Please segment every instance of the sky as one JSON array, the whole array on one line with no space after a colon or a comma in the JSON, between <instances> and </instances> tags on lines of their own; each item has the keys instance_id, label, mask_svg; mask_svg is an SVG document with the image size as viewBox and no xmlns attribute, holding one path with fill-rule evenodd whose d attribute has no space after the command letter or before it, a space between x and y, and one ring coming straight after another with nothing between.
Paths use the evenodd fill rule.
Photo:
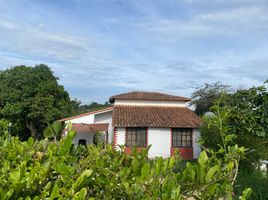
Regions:
<instances>
[{"instance_id":1,"label":"sky","mask_svg":"<svg viewBox=\"0 0 268 200\"><path fill-rule=\"evenodd\" d=\"M48 65L59 79L59 83L64 86L72 98L80 99L84 103L89 103L93 101L104 102L108 100L109 96L125 92L141 90L146 91L155 91L189 97L194 90L204 84L219 81L237 88L242 88L260 85L268 78L268 0L134 0L0 0L0 70L4 70L13 66L20 65L32 66L43 63Z\"/></svg>"}]
</instances>

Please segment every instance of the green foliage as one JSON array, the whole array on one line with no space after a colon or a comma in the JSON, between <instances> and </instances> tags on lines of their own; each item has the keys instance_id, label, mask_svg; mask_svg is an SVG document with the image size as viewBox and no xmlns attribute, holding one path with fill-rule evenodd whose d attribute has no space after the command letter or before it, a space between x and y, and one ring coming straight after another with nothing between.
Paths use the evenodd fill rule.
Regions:
<instances>
[{"instance_id":1,"label":"green foliage","mask_svg":"<svg viewBox=\"0 0 268 200\"><path fill-rule=\"evenodd\" d=\"M242 195L246 196L252 193L252 199L268 199L267 187L268 187L268 178L256 168L256 164L251 164L254 162L258 162L260 158L267 159L268 149L267 134L263 135L264 134L258 135L256 131L266 127L267 125L261 123L267 116L263 105L266 105L265 101L263 97L267 95L260 92L256 92L257 87L241 93L246 96L239 101L237 98L240 92L234 94L235 98L231 100L232 96L224 100L222 99L218 100L212 108L215 114L214 116L206 117L203 118L203 124L201 129L201 133L203 141L203 145L207 148L212 148L215 150L221 149L221 145L225 142L232 141L244 146L249 150L247 153L247 159L242 161L240 165L240 173L235 176L239 176L235 185L235 193L241 193L244 187L248 187L253 188L253 191L249 190L245 191ZM221 120L217 122L225 127L221 130L219 125L215 125L218 117L218 114L225 117ZM226 131L226 136L223 141L222 134L222 130ZM260 99L256 103L251 99ZM253 118L248 116L247 112L255 117ZM258 98L254 95L262 95ZM234 102L237 102L237 106L235 106ZM251 94L256 97L250 97ZM262 86L262 91L265 91ZM248 92L252 90L255 92Z\"/></svg>"},{"instance_id":2,"label":"green foliage","mask_svg":"<svg viewBox=\"0 0 268 200\"><path fill-rule=\"evenodd\" d=\"M195 107L195 111L198 115L202 115L210 110L211 106L213 106L215 100L219 99L221 95L222 92L227 93L229 93L231 90L230 86L222 84L219 82L218 82L210 84L206 83L205 84L203 87L198 88L193 92L192 96L192 100L190 105L194 105Z\"/></svg>"},{"instance_id":3,"label":"green foliage","mask_svg":"<svg viewBox=\"0 0 268 200\"><path fill-rule=\"evenodd\" d=\"M12 137L10 142L8 139L0 138L0 199L78 199L76 200L91 199L187 199L191 197L197 199L216 199L229 197L232 200L233 184L237 168L236 165L244 154L244 149L236 146L227 146L226 151L223 149L217 152L210 150L202 152L197 162L192 163L188 162L181 168L180 159L173 157L167 159L159 158L149 161L147 157L149 148L145 149L140 153L134 148L132 155L127 155L122 151L116 151L109 145L105 148L99 146L91 145L86 147L82 146L73 146L72 141L75 136L74 132L70 131L65 138L56 143L52 143L47 140L35 141L31 138L22 143L17 137ZM247 198L249 191L248 189L242 194Z\"/></svg>"},{"instance_id":4,"label":"green foliage","mask_svg":"<svg viewBox=\"0 0 268 200\"><path fill-rule=\"evenodd\" d=\"M254 87L247 90L240 90L235 93L231 95L227 103L230 107L232 113L230 117L230 125L233 126L234 131L238 134L249 135L260 137L266 137L268 132L268 87L267 82L266 84L258 87Z\"/></svg>"},{"instance_id":5,"label":"green foliage","mask_svg":"<svg viewBox=\"0 0 268 200\"><path fill-rule=\"evenodd\" d=\"M68 115L71 111L71 104L69 96L62 86L59 85L56 78L51 70L45 65L41 64L34 67L18 66L0 72L0 117L8 120L13 123L12 132L28 130L33 138L42 138L42 134L38 135L38 133L42 133L46 125L60 118ZM28 136L20 135L23 140Z\"/></svg>"},{"instance_id":6,"label":"green foliage","mask_svg":"<svg viewBox=\"0 0 268 200\"><path fill-rule=\"evenodd\" d=\"M8 121L3 119L0 119L0 136L3 136L8 130Z\"/></svg>"},{"instance_id":7,"label":"green foliage","mask_svg":"<svg viewBox=\"0 0 268 200\"><path fill-rule=\"evenodd\" d=\"M75 132L71 131L71 124L68 125L69 132L65 139L52 143L47 140L35 141L30 137L27 141L22 142L16 137L12 137L11 140L0 137L0 199L76 199L78 200L89 199L186 199L193 198L198 200L205 199L234 199L233 192L234 190L233 185L237 177L239 162L244 156L245 152L245 148L230 144L233 138L226 134L226 129L223 122L226 116L225 111L220 111L219 106L215 108L217 113L209 125L214 126L220 131L223 145L220 146L220 150L216 151L207 149L201 152L197 162L187 162L183 165L180 159L176 157L165 159L160 157L153 160L148 160L148 152L150 147L143 149L140 153L134 148L131 155L124 154L123 147L118 152L109 144L104 149L102 145L74 146L72 142L75 136ZM61 131L61 126L56 122L47 129L51 132L45 134L48 136L54 136ZM251 189L240 190L241 196L236 198L247 199L250 195Z\"/></svg>"},{"instance_id":8,"label":"green foliage","mask_svg":"<svg viewBox=\"0 0 268 200\"><path fill-rule=\"evenodd\" d=\"M249 161L254 162L258 161L260 159L268 159L268 110L268 86L266 82L264 85L258 87L254 87L247 90L241 90L230 96L228 100L228 105L231 109L231 113L229 121L230 126L237 135L236 143L242 144L248 148L254 150L248 157L250 158Z\"/></svg>"},{"instance_id":9,"label":"green foliage","mask_svg":"<svg viewBox=\"0 0 268 200\"><path fill-rule=\"evenodd\" d=\"M209 126L210 121L212 116L204 116L202 119L202 124L200 129L202 141L202 145L207 148L209 148L215 150L215 151L219 149L219 145L217 145L222 143L221 136L219 133L218 128L214 126Z\"/></svg>"},{"instance_id":10,"label":"green foliage","mask_svg":"<svg viewBox=\"0 0 268 200\"><path fill-rule=\"evenodd\" d=\"M46 129L44 131L44 136L47 138L53 138L56 143L57 139L61 137L62 133L66 126L64 122L58 121L54 121L53 123L48 125Z\"/></svg>"},{"instance_id":11,"label":"green foliage","mask_svg":"<svg viewBox=\"0 0 268 200\"><path fill-rule=\"evenodd\" d=\"M96 132L94 135L93 140L93 144L97 145L101 144L99 145L103 144L103 139L102 141L103 133L101 132Z\"/></svg>"},{"instance_id":12,"label":"green foliage","mask_svg":"<svg viewBox=\"0 0 268 200\"><path fill-rule=\"evenodd\" d=\"M268 189L267 191L268 185L268 177L267 175L265 176L264 172L252 167L247 166L240 168L239 174L237 179L237 183L234 189L236 193L241 193L244 187L249 187L253 189L253 191L250 199L255 200L268 200Z\"/></svg>"},{"instance_id":13,"label":"green foliage","mask_svg":"<svg viewBox=\"0 0 268 200\"><path fill-rule=\"evenodd\" d=\"M107 102L103 103L105 104L94 102L93 102L89 104L81 104L81 102L79 100L75 99L76 100L72 100L73 115L78 114L94 111L106 108L111 106L111 104Z\"/></svg>"},{"instance_id":14,"label":"green foliage","mask_svg":"<svg viewBox=\"0 0 268 200\"><path fill-rule=\"evenodd\" d=\"M247 90L240 90L232 94L226 95L224 99L222 99L221 105L221 110L225 110L229 113L224 123L224 127L228 127L227 132L235 135L235 141L239 146L244 146L250 150L247 156L247 161L246 165L250 164L253 162L257 162L261 159L268 159L268 136L267 138L268 128L267 124L268 122L268 89L267 83L262 86L258 87L254 87ZM203 117L203 124L201 128L201 134L204 141L203 145L208 148L216 150L218 149L218 144L222 143L220 134L217 126L208 126L209 122L213 120L214 116ZM213 103L217 104L217 101ZM211 107L211 108L213 112L213 107Z\"/></svg>"}]
</instances>

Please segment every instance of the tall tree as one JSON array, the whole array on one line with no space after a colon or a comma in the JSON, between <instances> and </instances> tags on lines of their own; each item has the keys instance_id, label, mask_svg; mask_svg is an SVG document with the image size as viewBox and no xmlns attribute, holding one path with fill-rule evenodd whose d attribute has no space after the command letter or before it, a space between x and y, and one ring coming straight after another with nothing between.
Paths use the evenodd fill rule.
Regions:
<instances>
[{"instance_id":1,"label":"tall tree","mask_svg":"<svg viewBox=\"0 0 268 200\"><path fill-rule=\"evenodd\" d=\"M235 142L251 150L247 155L247 161L251 163L253 162L257 162L261 159L266 160L268 159L268 82L266 81L262 86L256 87L248 88L250 89L239 90L232 94L227 95L221 103L224 109L228 109L228 119L225 123L228 128L230 133L234 133L236 135ZM204 141L204 146L208 148L219 149L218 144L221 144L220 135L216 133L219 132L213 127L209 126L209 122L213 121L213 115L208 117L204 117L201 129L202 138Z\"/></svg>"},{"instance_id":2,"label":"tall tree","mask_svg":"<svg viewBox=\"0 0 268 200\"><path fill-rule=\"evenodd\" d=\"M199 115L201 115L209 111L211 106L213 106L214 101L218 99L219 99L220 96L222 92L228 93L231 91L231 87L229 85L225 85L220 82L216 82L211 84L206 83L201 87L196 89L192 94L192 101L190 105L194 105L195 107L195 112Z\"/></svg>"},{"instance_id":3,"label":"tall tree","mask_svg":"<svg viewBox=\"0 0 268 200\"><path fill-rule=\"evenodd\" d=\"M41 138L43 135L43 131L48 123L51 123L57 119L67 116L71 112L72 106L68 92L65 91L63 86L58 84L58 80L48 66L41 64L34 67L22 66L17 66L0 72L0 117L7 119L12 122L15 126L20 127L21 131L28 129L32 138Z\"/></svg>"},{"instance_id":4,"label":"tall tree","mask_svg":"<svg viewBox=\"0 0 268 200\"><path fill-rule=\"evenodd\" d=\"M236 134L237 136L236 142L243 145L248 148L254 150L248 157L252 160L264 159L267 160L268 158L268 84L267 80L264 84L258 87L253 87L249 89L245 90L239 90L235 93L229 96L228 105L231 109L231 113L229 121L230 126Z\"/></svg>"}]
</instances>

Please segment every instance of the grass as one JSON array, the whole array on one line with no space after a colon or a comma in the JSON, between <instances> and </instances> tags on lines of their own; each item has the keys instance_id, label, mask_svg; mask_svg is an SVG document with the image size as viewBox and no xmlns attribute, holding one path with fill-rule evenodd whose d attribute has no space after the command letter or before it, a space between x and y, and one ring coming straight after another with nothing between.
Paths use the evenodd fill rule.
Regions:
<instances>
[{"instance_id":1,"label":"grass","mask_svg":"<svg viewBox=\"0 0 268 200\"><path fill-rule=\"evenodd\" d=\"M268 200L268 172L265 176L265 172L258 170L260 169L255 169L252 167L244 167L240 169L240 170L235 187L235 193L241 194L243 189L249 187L253 189L253 194L252 192L251 200Z\"/></svg>"}]
</instances>

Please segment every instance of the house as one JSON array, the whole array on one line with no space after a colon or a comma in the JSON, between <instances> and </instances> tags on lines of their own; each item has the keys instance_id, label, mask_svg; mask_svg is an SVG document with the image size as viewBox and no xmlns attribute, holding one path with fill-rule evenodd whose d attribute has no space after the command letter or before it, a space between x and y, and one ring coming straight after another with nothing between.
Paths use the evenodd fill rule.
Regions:
<instances>
[{"instance_id":1,"label":"house","mask_svg":"<svg viewBox=\"0 0 268 200\"><path fill-rule=\"evenodd\" d=\"M183 97L154 92L144 92L136 91L112 96L109 100L112 106L104 109L75 116L69 118L63 119L66 123L70 122L73 124L73 128L77 133L74 144L92 143L94 132L99 131L103 132L103 140L108 143L112 143L115 149L120 145L125 145L124 151L129 154L135 145L138 150L147 146L151 145L148 155L151 159L158 156L167 157L172 156L175 151L179 152L183 159L190 159L197 158L200 152L200 148L197 142L200 137L199 127L201 122L199 117L191 110L187 107L187 103L191 99Z\"/></svg>"}]
</instances>

